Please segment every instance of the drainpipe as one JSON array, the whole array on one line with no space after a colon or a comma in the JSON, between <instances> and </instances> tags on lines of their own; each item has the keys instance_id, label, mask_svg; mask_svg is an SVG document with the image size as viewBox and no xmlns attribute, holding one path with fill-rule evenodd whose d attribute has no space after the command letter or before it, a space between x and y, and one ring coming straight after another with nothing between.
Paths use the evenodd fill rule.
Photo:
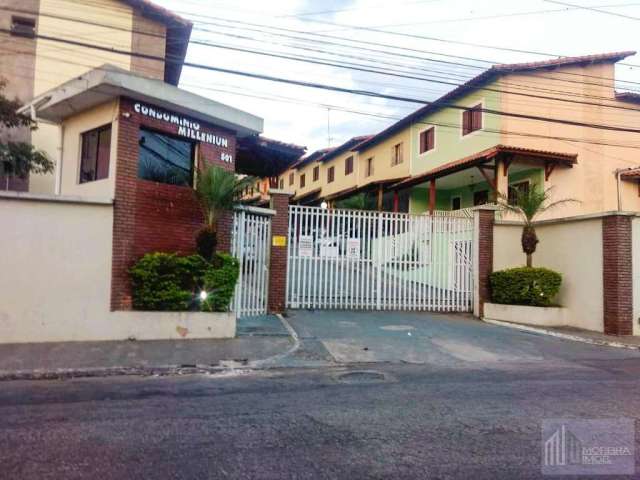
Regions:
<instances>
[{"instance_id":1,"label":"drainpipe","mask_svg":"<svg viewBox=\"0 0 640 480\"><path fill-rule=\"evenodd\" d=\"M621 185L621 173L626 171L635 170L640 167L627 167L629 168L617 169L615 171L616 178L617 198L617 211L622 211Z\"/></svg>"},{"instance_id":2,"label":"drainpipe","mask_svg":"<svg viewBox=\"0 0 640 480\"><path fill-rule=\"evenodd\" d=\"M56 165L55 178L55 187L54 191L55 195L61 195L62 173L63 162L64 148L64 126L60 124L59 131L59 144L58 148L59 156L58 161Z\"/></svg>"}]
</instances>

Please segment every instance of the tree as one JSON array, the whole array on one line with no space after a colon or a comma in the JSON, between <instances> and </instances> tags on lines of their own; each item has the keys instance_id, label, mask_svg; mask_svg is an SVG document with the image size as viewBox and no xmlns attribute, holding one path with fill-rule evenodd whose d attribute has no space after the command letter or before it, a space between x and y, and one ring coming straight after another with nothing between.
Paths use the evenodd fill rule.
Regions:
<instances>
[{"instance_id":1,"label":"tree","mask_svg":"<svg viewBox=\"0 0 640 480\"><path fill-rule=\"evenodd\" d=\"M231 209L244 189L255 181L252 177L240 178L234 173L217 166L209 166L199 172L196 187L196 194L202 207L205 218L205 226L199 230L196 236L196 244L198 253L208 260L212 259L217 247L217 223L222 212Z\"/></svg>"},{"instance_id":2,"label":"tree","mask_svg":"<svg viewBox=\"0 0 640 480\"><path fill-rule=\"evenodd\" d=\"M15 176L24 179L31 173L44 174L53 172L54 164L44 152L36 149L30 144L23 142L0 142L0 176ZM6 129L25 128L36 129L36 123L28 116L17 112L21 105L18 100L9 100L2 93L6 85L6 80L0 79L0 126Z\"/></svg>"},{"instance_id":3,"label":"tree","mask_svg":"<svg viewBox=\"0 0 640 480\"><path fill-rule=\"evenodd\" d=\"M511 202L501 194L500 199L500 203L503 208L507 210L515 213L523 219L524 223L521 239L522 250L526 255L527 267L532 267L532 256L536 249L539 242L533 222L535 218L544 212L563 204L578 201L574 199L563 199L554 201L550 201L551 197L552 187L545 190L534 184L530 189L515 189L515 199Z\"/></svg>"}]
</instances>

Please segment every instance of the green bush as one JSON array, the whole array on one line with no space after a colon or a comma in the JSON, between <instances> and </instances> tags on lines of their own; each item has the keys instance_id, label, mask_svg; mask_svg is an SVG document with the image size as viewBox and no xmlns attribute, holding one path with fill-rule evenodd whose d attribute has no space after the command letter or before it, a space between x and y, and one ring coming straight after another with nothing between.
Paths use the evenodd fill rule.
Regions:
<instances>
[{"instance_id":1,"label":"green bush","mask_svg":"<svg viewBox=\"0 0 640 480\"><path fill-rule=\"evenodd\" d=\"M542 306L549 306L560 289L562 278L560 273L544 268L518 267L495 272L490 275L490 282L493 302L503 304Z\"/></svg>"},{"instance_id":2,"label":"green bush","mask_svg":"<svg viewBox=\"0 0 640 480\"><path fill-rule=\"evenodd\" d=\"M151 253L143 256L130 270L133 295L133 307L138 310L173 311L201 310L206 311L226 311L231 300L238 276L238 261L226 254L218 254L213 265L198 255L183 256L166 253ZM206 302L200 301L200 293L203 289L210 294Z\"/></svg>"},{"instance_id":3,"label":"green bush","mask_svg":"<svg viewBox=\"0 0 640 480\"><path fill-rule=\"evenodd\" d=\"M204 301L202 307L203 311L225 311L230 303L235 291L235 287L239 274L239 263L237 259L227 254L217 253L215 261L216 268L209 269L204 276L204 289L208 294L206 301Z\"/></svg>"}]
</instances>

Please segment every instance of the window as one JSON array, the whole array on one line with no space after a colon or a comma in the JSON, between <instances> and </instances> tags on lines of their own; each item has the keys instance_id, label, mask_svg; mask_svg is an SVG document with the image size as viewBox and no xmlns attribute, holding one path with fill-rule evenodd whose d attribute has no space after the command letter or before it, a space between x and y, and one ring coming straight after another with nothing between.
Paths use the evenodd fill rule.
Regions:
<instances>
[{"instance_id":1,"label":"window","mask_svg":"<svg viewBox=\"0 0 640 480\"><path fill-rule=\"evenodd\" d=\"M281 178L279 181L279 188L280 190L284 190L284 178Z\"/></svg>"},{"instance_id":2,"label":"window","mask_svg":"<svg viewBox=\"0 0 640 480\"><path fill-rule=\"evenodd\" d=\"M306 179L306 174L301 174L300 177L300 188L304 188L305 187Z\"/></svg>"},{"instance_id":3,"label":"window","mask_svg":"<svg viewBox=\"0 0 640 480\"><path fill-rule=\"evenodd\" d=\"M315 182L319 180L320 173L319 166L315 166L313 169L313 181Z\"/></svg>"},{"instance_id":4,"label":"window","mask_svg":"<svg viewBox=\"0 0 640 480\"><path fill-rule=\"evenodd\" d=\"M525 194L529 192L529 180L519 182L509 185L508 190L508 200L509 204L515 204L517 200L518 191Z\"/></svg>"},{"instance_id":5,"label":"window","mask_svg":"<svg viewBox=\"0 0 640 480\"><path fill-rule=\"evenodd\" d=\"M353 171L353 169L354 159L352 155L345 160L345 175L348 175L352 173Z\"/></svg>"},{"instance_id":6,"label":"window","mask_svg":"<svg viewBox=\"0 0 640 480\"><path fill-rule=\"evenodd\" d=\"M474 206L476 206L483 205L488 203L488 190L484 190L482 191L474 192L473 199Z\"/></svg>"},{"instance_id":7,"label":"window","mask_svg":"<svg viewBox=\"0 0 640 480\"><path fill-rule=\"evenodd\" d=\"M12 16L11 19L11 30L10 28L11 35L30 38L35 38L36 30L36 20L33 18L17 16Z\"/></svg>"},{"instance_id":8,"label":"window","mask_svg":"<svg viewBox=\"0 0 640 480\"><path fill-rule=\"evenodd\" d=\"M398 165L399 164L403 162L402 153L402 143L399 143L393 147L392 154L392 166Z\"/></svg>"},{"instance_id":9,"label":"window","mask_svg":"<svg viewBox=\"0 0 640 480\"><path fill-rule=\"evenodd\" d=\"M462 134L466 135L478 130L482 129L482 104L479 104L471 108L463 111L462 118Z\"/></svg>"},{"instance_id":10,"label":"window","mask_svg":"<svg viewBox=\"0 0 640 480\"><path fill-rule=\"evenodd\" d=\"M108 178L109 174L110 151L111 135L111 124L83 133L81 137L81 153L79 183L85 183Z\"/></svg>"},{"instance_id":11,"label":"window","mask_svg":"<svg viewBox=\"0 0 640 480\"><path fill-rule=\"evenodd\" d=\"M435 127L432 127L420 133L420 154L421 154L434 149L435 147Z\"/></svg>"},{"instance_id":12,"label":"window","mask_svg":"<svg viewBox=\"0 0 640 480\"><path fill-rule=\"evenodd\" d=\"M373 157L369 157L366 162L366 177L369 177L373 175L374 173L374 167L373 163L374 159Z\"/></svg>"},{"instance_id":13,"label":"window","mask_svg":"<svg viewBox=\"0 0 640 480\"><path fill-rule=\"evenodd\" d=\"M336 167L332 166L328 168L327 175L327 183L331 183L334 181L335 177L335 168Z\"/></svg>"},{"instance_id":14,"label":"window","mask_svg":"<svg viewBox=\"0 0 640 480\"><path fill-rule=\"evenodd\" d=\"M189 186L193 185L193 173L195 145L191 142L175 137L144 129L140 129L139 136L139 152L138 177L145 180L174 185Z\"/></svg>"},{"instance_id":15,"label":"window","mask_svg":"<svg viewBox=\"0 0 640 480\"><path fill-rule=\"evenodd\" d=\"M293 172L289 174L289 184L291 187L294 183L294 174Z\"/></svg>"},{"instance_id":16,"label":"window","mask_svg":"<svg viewBox=\"0 0 640 480\"><path fill-rule=\"evenodd\" d=\"M451 202L451 210L460 210L461 208L461 198L459 197L452 197Z\"/></svg>"}]
</instances>

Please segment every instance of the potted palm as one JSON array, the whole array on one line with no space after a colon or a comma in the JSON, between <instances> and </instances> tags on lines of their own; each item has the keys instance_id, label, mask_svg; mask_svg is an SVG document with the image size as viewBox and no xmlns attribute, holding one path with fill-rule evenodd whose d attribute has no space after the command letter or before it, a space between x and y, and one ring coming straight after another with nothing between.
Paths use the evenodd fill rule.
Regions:
<instances>
[{"instance_id":1,"label":"potted palm","mask_svg":"<svg viewBox=\"0 0 640 480\"><path fill-rule=\"evenodd\" d=\"M255 181L250 177L240 178L234 173L217 166L209 166L199 172L195 192L202 207L205 219L205 225L196 233L196 248L198 253L207 260L211 261L216 250L217 244L217 224L222 212L231 209L238 199L243 189Z\"/></svg>"}]
</instances>

